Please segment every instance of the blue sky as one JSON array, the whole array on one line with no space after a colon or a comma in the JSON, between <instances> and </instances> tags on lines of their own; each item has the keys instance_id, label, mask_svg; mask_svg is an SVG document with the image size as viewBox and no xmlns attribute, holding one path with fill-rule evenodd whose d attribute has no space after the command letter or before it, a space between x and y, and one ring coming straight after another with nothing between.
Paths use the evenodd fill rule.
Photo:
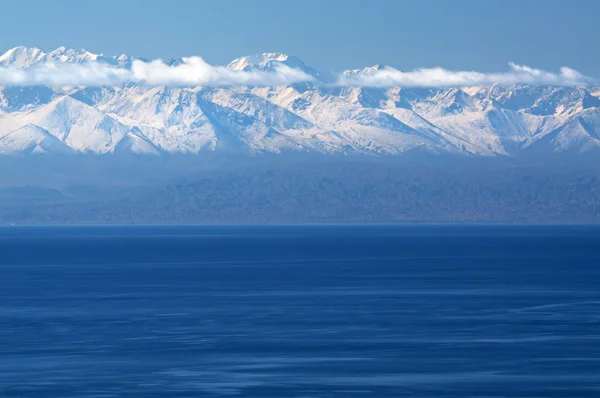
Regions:
<instances>
[{"instance_id":1,"label":"blue sky","mask_svg":"<svg viewBox=\"0 0 600 398\"><path fill-rule=\"evenodd\" d=\"M98 1L66 0L30 0L26 2L11 1L2 5L3 22L0 26L0 49L4 50L18 45L35 46L50 50L60 46L85 48L93 52L109 54L126 53L152 58L200 55L210 63L223 64L238 56L261 52L280 51L300 56L305 62L320 69L340 70L382 63L402 69L439 66L450 69L492 72L506 70L509 61L554 71L565 65L591 76L600 76L600 0L559 1L555 0L426 0L412 1L312 0L294 1L274 0L220 1L184 0L108 0Z\"/></svg>"}]
</instances>

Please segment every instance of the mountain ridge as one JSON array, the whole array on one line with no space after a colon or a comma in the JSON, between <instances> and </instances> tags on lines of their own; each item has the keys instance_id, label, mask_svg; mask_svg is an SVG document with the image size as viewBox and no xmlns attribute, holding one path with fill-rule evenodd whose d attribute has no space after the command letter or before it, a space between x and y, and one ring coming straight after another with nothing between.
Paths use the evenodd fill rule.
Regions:
<instances>
[{"instance_id":1,"label":"mountain ridge","mask_svg":"<svg viewBox=\"0 0 600 398\"><path fill-rule=\"evenodd\" d=\"M193 87L149 86L133 83L104 87L0 86L0 154L7 155L87 153L105 155L117 152L158 156L173 154L201 154L205 151L248 154L300 152L326 154L402 155L412 150L421 150L432 154L447 153L468 156L521 156L536 146L550 154L560 152L576 154L600 149L600 89L593 86L508 85L432 88L412 88L336 87L328 85L333 75L307 66L300 58L280 53L266 53L234 59L226 68L233 71L273 71L282 65L300 70L316 80L311 82L265 87L241 86L218 87L198 86ZM81 49L59 48L47 53L37 48L16 47L0 56L0 67L27 68L46 63L104 63L126 68L137 58L126 55L106 56ZM45 131L62 144L39 146L40 131ZM371 73L386 68L377 65L362 70ZM358 72L354 70L341 72L348 76ZM22 133L27 125L30 133Z\"/></svg>"}]
</instances>

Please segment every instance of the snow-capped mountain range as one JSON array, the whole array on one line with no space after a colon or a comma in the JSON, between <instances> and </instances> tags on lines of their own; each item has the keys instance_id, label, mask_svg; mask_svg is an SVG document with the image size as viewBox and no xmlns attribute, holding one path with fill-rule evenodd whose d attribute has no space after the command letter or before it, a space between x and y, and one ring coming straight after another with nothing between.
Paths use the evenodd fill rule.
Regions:
<instances>
[{"instance_id":1,"label":"snow-capped mountain range","mask_svg":"<svg viewBox=\"0 0 600 398\"><path fill-rule=\"evenodd\" d=\"M127 153L157 155L181 153L201 154L207 151L226 153L283 153L288 151L313 153L394 155L416 150L439 153L487 156L518 156L532 149L553 152L581 153L600 149L600 87L548 86L528 85L446 88L404 88L336 87L326 84L333 79L333 74L319 71L304 64L299 58L279 53L267 53L235 59L226 67L232 71L271 71L282 65L299 70L315 79L311 82L265 87L236 86L224 87L164 87L130 83L103 87L0 86L0 155L37 153L56 154L84 153L89 154ZM26 69L45 63L100 63L128 69L136 58L124 54L112 57L94 54L82 49L59 48L48 53L36 48L15 47L0 56L0 67ZM367 74L381 67L375 66L359 71ZM350 76L358 71L344 71L341 75ZM165 64L174 65L181 60L169 60Z\"/></svg>"}]
</instances>

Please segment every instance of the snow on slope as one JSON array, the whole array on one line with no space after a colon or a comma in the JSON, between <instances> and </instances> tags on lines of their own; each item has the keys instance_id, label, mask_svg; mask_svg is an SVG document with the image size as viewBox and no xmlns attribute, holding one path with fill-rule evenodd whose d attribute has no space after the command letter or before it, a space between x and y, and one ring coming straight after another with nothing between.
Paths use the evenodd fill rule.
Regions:
<instances>
[{"instance_id":1,"label":"snow on slope","mask_svg":"<svg viewBox=\"0 0 600 398\"><path fill-rule=\"evenodd\" d=\"M351 151L390 154L397 154L418 147L432 148L434 145L430 138L409 126L383 110L362 105L357 99L360 94L354 89L324 88L315 87L308 90L299 90L293 87L278 88L254 89L254 93L268 100L301 116L312 123L326 130L334 131L344 142L343 148L345 152Z\"/></svg>"},{"instance_id":2,"label":"snow on slope","mask_svg":"<svg viewBox=\"0 0 600 398\"><path fill-rule=\"evenodd\" d=\"M3 87L0 86L0 108L10 112L22 110L38 106L49 103L57 94L50 88L45 86L27 86L21 87L17 86Z\"/></svg>"},{"instance_id":3,"label":"snow on slope","mask_svg":"<svg viewBox=\"0 0 600 398\"><path fill-rule=\"evenodd\" d=\"M112 150L116 153L120 153L146 155L157 155L161 154L161 149L159 148L146 137L141 130L134 128L127 133L115 146Z\"/></svg>"},{"instance_id":4,"label":"snow on slope","mask_svg":"<svg viewBox=\"0 0 600 398\"><path fill-rule=\"evenodd\" d=\"M71 148L45 130L35 125L26 125L16 129L4 135L0 135L0 154L12 154L16 153L27 154L39 153L54 154L68 153L73 152Z\"/></svg>"},{"instance_id":5,"label":"snow on slope","mask_svg":"<svg viewBox=\"0 0 600 398\"><path fill-rule=\"evenodd\" d=\"M264 53L259 55L254 55L237 58L230 63L227 68L237 71L250 71L254 70L263 71L274 71L280 65L284 65L294 69L298 69L315 78L322 80L322 74L317 70L306 65L302 60L297 57L288 55L283 53Z\"/></svg>"},{"instance_id":6,"label":"snow on slope","mask_svg":"<svg viewBox=\"0 0 600 398\"><path fill-rule=\"evenodd\" d=\"M14 119L21 120L25 124L31 124L41 127L60 140L79 152L103 153L111 152L121 139L127 135L129 128L95 108L76 100L69 96L63 96L33 111L16 115Z\"/></svg>"},{"instance_id":7,"label":"snow on slope","mask_svg":"<svg viewBox=\"0 0 600 398\"><path fill-rule=\"evenodd\" d=\"M598 88L538 86L525 85L434 89L404 88L346 88L330 86L334 73L323 73L306 65L299 58L280 53L266 53L235 59L227 68L238 71L272 71L283 65L302 70L315 78L315 82L262 88L244 87L209 88L153 87L131 84L112 87L0 87L0 153L74 152L95 153L132 153L158 155L173 153L201 153L205 151L248 153L296 151L326 153L399 154L418 148L431 152L486 156L504 155L517 156L529 147L546 145L549 151L586 151L598 147L600 101ZM27 68L43 62L62 63L100 62L128 68L134 58L128 55L108 56L94 54L82 49L59 48L48 53L36 48L17 47L0 56L0 66ZM359 73L373 73L382 67L377 66L342 73L347 76Z\"/></svg>"},{"instance_id":8,"label":"snow on slope","mask_svg":"<svg viewBox=\"0 0 600 398\"><path fill-rule=\"evenodd\" d=\"M289 62L290 58L289 56L283 53L262 53L264 54L241 57L234 60L227 67L234 70L250 70L254 69L261 70L267 70L269 69L278 63L285 63Z\"/></svg>"},{"instance_id":9,"label":"snow on slope","mask_svg":"<svg viewBox=\"0 0 600 398\"><path fill-rule=\"evenodd\" d=\"M551 142L552 146L555 151L587 151L600 148L600 109L589 109L578 115L563 126L554 132Z\"/></svg>"},{"instance_id":10,"label":"snow on slope","mask_svg":"<svg viewBox=\"0 0 600 398\"><path fill-rule=\"evenodd\" d=\"M44 57L45 53L41 49L37 48L28 48L21 46L9 50L0 56L0 66L6 66L25 67L30 66L38 61Z\"/></svg>"},{"instance_id":11,"label":"snow on slope","mask_svg":"<svg viewBox=\"0 0 600 398\"><path fill-rule=\"evenodd\" d=\"M213 150L216 145L216 131L210 120L198 104L196 91L187 89L162 87L147 88L136 86L122 87L100 96L96 106L100 110L126 125L138 128L148 139L165 152L186 152L197 153L206 148Z\"/></svg>"}]
</instances>

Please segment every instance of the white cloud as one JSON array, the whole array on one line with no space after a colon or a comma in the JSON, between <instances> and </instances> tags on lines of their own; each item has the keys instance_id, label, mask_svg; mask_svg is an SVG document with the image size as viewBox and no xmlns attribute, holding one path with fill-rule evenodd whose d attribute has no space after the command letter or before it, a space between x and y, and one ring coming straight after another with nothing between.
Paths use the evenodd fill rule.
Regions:
<instances>
[{"instance_id":1,"label":"white cloud","mask_svg":"<svg viewBox=\"0 0 600 398\"><path fill-rule=\"evenodd\" d=\"M211 66L199 57L182 58L183 62L179 65L170 66L159 60L150 62L134 61L131 70L131 81L152 85L165 85L188 86L206 85L221 86L237 85L266 86L284 85L313 80L311 76L300 70L291 68L283 64L279 64L274 71L242 71L234 70L221 66Z\"/></svg>"},{"instance_id":2,"label":"white cloud","mask_svg":"<svg viewBox=\"0 0 600 398\"><path fill-rule=\"evenodd\" d=\"M18 85L22 86L33 85L72 86L96 85L100 86L107 85L118 84L129 80L130 74L128 70L93 62L83 64L53 63L38 64L26 69L10 66L0 68L0 85Z\"/></svg>"},{"instance_id":3,"label":"white cloud","mask_svg":"<svg viewBox=\"0 0 600 398\"><path fill-rule=\"evenodd\" d=\"M0 67L0 85L20 85L81 86L98 86L115 85L131 82L149 85L196 86L200 85L217 86L242 85L263 86L285 85L294 83L310 81L314 78L300 70L291 68L283 64L279 65L272 71L238 71L219 66L211 66L199 57L183 58L181 63L177 65L168 65L160 60L145 62L138 60L133 61L131 68L127 69L96 62L89 62L80 64L58 63L38 63L26 69L15 67Z\"/></svg>"},{"instance_id":4,"label":"white cloud","mask_svg":"<svg viewBox=\"0 0 600 398\"><path fill-rule=\"evenodd\" d=\"M518 65L511 62L509 71L504 73L485 73L473 71L451 71L439 67L413 70L409 72L403 72L390 67L386 67L378 69L368 68L364 70L348 72L338 78L337 85L342 86L389 87L403 86L408 87L437 87L460 86L484 86L496 84L508 85L513 84L526 84L573 85L582 85L592 83L593 79L587 77L572 69L565 67L561 68L559 73L552 73L522 65Z\"/></svg>"},{"instance_id":5,"label":"white cloud","mask_svg":"<svg viewBox=\"0 0 600 398\"><path fill-rule=\"evenodd\" d=\"M0 67L0 85L100 86L115 85L131 82L153 86L161 85L184 86L228 86L233 85L272 86L314 81L313 77L298 69L292 68L284 64L280 64L270 71L248 71L234 70L221 66L212 66L199 57L184 58L178 65L168 65L160 60L145 62L138 60L133 61L131 68L127 69L107 64L94 62L80 63L37 63L26 69L14 66ZM485 73L473 71L451 71L439 67L422 69L405 72L389 67L377 69L373 68L348 72L339 75L333 85L338 86L392 87L402 86L409 87L433 87L466 86L501 84L528 84L579 85L593 83L593 79L587 77L572 69L564 67L557 74L521 65L510 63L509 71L504 73Z\"/></svg>"}]
</instances>

